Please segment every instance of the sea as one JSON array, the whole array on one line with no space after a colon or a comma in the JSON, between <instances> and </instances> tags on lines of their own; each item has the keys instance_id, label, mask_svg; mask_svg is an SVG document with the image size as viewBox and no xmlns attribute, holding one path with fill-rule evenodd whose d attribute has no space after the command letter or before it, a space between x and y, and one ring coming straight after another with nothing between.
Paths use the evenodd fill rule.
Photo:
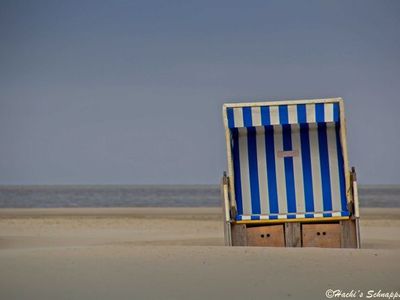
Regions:
<instances>
[{"instance_id":1,"label":"sea","mask_svg":"<svg viewBox=\"0 0 400 300\"><path fill-rule=\"evenodd\" d=\"M216 207L221 205L219 185L48 185L46 186L0 186L0 208L53 208L76 207ZM359 191L360 207L400 207L400 185L389 186L381 185L360 186Z\"/></svg>"}]
</instances>

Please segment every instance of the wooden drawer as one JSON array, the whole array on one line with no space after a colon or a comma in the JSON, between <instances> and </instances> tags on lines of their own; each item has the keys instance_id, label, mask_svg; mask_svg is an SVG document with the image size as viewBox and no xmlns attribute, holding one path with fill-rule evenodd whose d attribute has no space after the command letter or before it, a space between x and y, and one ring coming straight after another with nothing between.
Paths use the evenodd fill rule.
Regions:
<instances>
[{"instance_id":1,"label":"wooden drawer","mask_svg":"<svg viewBox=\"0 0 400 300\"><path fill-rule=\"evenodd\" d=\"M313 247L336 248L341 248L341 228L340 224L302 224L302 243L303 247Z\"/></svg>"},{"instance_id":2,"label":"wooden drawer","mask_svg":"<svg viewBox=\"0 0 400 300\"><path fill-rule=\"evenodd\" d=\"M247 245L250 246L279 247L284 247L285 245L284 232L283 225L272 225L270 226L249 227L246 229L247 237Z\"/></svg>"}]
</instances>

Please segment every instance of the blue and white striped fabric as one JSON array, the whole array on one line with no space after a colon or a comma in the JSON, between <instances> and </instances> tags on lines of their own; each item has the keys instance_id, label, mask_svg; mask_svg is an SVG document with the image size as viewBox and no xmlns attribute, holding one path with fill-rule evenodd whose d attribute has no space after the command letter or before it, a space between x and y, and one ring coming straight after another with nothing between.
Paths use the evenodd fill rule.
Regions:
<instances>
[{"instance_id":1,"label":"blue and white striped fabric","mask_svg":"<svg viewBox=\"0 0 400 300\"><path fill-rule=\"evenodd\" d=\"M234 184L237 209L237 220L264 220L306 218L349 216L347 205L345 186L344 165L340 140L339 103L328 103L306 104L227 108L228 127L230 128L234 174Z\"/></svg>"},{"instance_id":2,"label":"blue and white striped fabric","mask_svg":"<svg viewBox=\"0 0 400 300\"><path fill-rule=\"evenodd\" d=\"M335 122L339 122L339 103L335 102L333 103L329 103L286 105L267 106L243 107L227 108L228 128L254 127L258 126L279 125L312 123Z\"/></svg>"}]
</instances>

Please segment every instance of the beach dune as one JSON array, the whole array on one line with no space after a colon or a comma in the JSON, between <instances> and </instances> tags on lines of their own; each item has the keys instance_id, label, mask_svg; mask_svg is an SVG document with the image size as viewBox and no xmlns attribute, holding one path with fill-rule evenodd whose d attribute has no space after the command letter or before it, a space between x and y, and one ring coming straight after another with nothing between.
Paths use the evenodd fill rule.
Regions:
<instances>
[{"instance_id":1,"label":"beach dune","mask_svg":"<svg viewBox=\"0 0 400 300\"><path fill-rule=\"evenodd\" d=\"M363 209L361 224L362 243L363 249L269 248L243 247L224 247L221 208L73 208L69 209L0 209L0 299L229 299L326 299L326 290L360 293L400 291L400 209Z\"/></svg>"}]
</instances>

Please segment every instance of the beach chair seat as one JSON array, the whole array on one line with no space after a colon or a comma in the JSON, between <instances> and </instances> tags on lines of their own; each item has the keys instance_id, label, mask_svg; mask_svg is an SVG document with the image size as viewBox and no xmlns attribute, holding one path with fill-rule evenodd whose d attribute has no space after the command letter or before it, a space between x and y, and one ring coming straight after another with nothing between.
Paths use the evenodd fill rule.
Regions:
<instances>
[{"instance_id":1,"label":"beach chair seat","mask_svg":"<svg viewBox=\"0 0 400 300\"><path fill-rule=\"evenodd\" d=\"M225 210L226 234L226 243L232 245L245 243L239 238L232 238L232 229L237 232L233 235L238 237L237 230L242 231L245 236L250 236L251 231L261 230L253 227L280 225L284 230L283 235L300 235L300 244L306 247L309 235L317 226L312 227L310 223L323 223L325 230L315 232L317 243L311 245L339 245L325 242L341 237L341 246L346 243L359 247L358 228L345 222L358 223L358 203L355 171L349 169L348 164L343 100L339 98L329 99L225 104L223 112L226 135L228 166L228 176L224 179L222 187ZM343 241L342 237L349 229L358 231L350 234L353 241ZM290 224L284 227L285 223L299 223L295 226ZM338 233L338 224L344 228ZM297 228L299 232L293 232L293 228ZM241 229L233 228L239 224Z\"/></svg>"}]
</instances>

